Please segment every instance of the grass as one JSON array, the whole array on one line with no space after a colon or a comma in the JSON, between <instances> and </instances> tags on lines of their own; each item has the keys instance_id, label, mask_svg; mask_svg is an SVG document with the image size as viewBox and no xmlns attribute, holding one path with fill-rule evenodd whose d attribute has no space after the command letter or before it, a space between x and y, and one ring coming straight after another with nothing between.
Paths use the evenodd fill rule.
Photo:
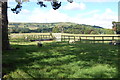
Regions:
<instances>
[{"instance_id":1,"label":"grass","mask_svg":"<svg viewBox=\"0 0 120 80\"><path fill-rule=\"evenodd\" d=\"M29 78L33 79L38 78L116 78L118 73L118 68L117 70L118 64L118 46L115 46L107 44L93 44L87 43L89 44L81 43L77 42L76 44L69 44L66 42L49 42L47 43L43 42L43 47L37 47L36 44L38 43L34 42L11 42L11 46L14 48L20 48L18 49L11 50L5 51L3 53L3 77L4 79L23 78Z\"/></svg>"}]
</instances>

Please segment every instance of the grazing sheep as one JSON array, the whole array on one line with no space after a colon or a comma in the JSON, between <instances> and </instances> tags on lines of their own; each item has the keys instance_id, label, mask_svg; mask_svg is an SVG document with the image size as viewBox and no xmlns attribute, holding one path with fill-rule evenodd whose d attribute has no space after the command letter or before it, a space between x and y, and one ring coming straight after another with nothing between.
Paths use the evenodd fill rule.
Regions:
<instances>
[{"instance_id":1,"label":"grazing sheep","mask_svg":"<svg viewBox=\"0 0 120 80\"><path fill-rule=\"evenodd\" d=\"M70 40L69 43L70 44L75 43L75 41L74 40Z\"/></svg>"},{"instance_id":2,"label":"grazing sheep","mask_svg":"<svg viewBox=\"0 0 120 80\"><path fill-rule=\"evenodd\" d=\"M116 41L114 40L112 41L108 44L115 45L120 45L120 41Z\"/></svg>"},{"instance_id":3,"label":"grazing sheep","mask_svg":"<svg viewBox=\"0 0 120 80\"><path fill-rule=\"evenodd\" d=\"M25 40L28 41L28 37L25 37Z\"/></svg>"},{"instance_id":4,"label":"grazing sheep","mask_svg":"<svg viewBox=\"0 0 120 80\"><path fill-rule=\"evenodd\" d=\"M42 47L43 44L40 42L38 42L37 45L38 47Z\"/></svg>"}]
</instances>

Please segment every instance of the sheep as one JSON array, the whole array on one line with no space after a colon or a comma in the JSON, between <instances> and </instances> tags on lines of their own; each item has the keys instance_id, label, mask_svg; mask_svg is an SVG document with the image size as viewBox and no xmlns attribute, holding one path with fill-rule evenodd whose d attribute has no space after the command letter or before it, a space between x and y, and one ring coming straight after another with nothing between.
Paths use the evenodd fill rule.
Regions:
<instances>
[{"instance_id":1,"label":"sheep","mask_svg":"<svg viewBox=\"0 0 120 80\"><path fill-rule=\"evenodd\" d=\"M75 43L75 41L74 40L70 40L69 43L70 44Z\"/></svg>"},{"instance_id":2,"label":"sheep","mask_svg":"<svg viewBox=\"0 0 120 80\"><path fill-rule=\"evenodd\" d=\"M120 41L118 41L114 40L109 43L111 45L120 45Z\"/></svg>"},{"instance_id":3,"label":"sheep","mask_svg":"<svg viewBox=\"0 0 120 80\"><path fill-rule=\"evenodd\" d=\"M42 47L44 45L40 42L38 42L37 45L38 47Z\"/></svg>"}]
</instances>

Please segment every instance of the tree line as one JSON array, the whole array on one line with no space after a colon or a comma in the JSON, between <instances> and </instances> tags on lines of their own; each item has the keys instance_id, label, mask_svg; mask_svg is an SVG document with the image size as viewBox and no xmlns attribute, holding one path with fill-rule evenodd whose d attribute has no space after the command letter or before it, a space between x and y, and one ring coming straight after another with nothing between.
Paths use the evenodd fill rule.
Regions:
<instances>
[{"instance_id":1,"label":"tree line","mask_svg":"<svg viewBox=\"0 0 120 80\"><path fill-rule=\"evenodd\" d=\"M106 29L98 26L94 26L82 24L78 24L66 22L66 24L65 22L63 26L63 23L38 23L40 24L36 23L23 23L25 24L21 23L10 23L9 26L10 26L9 29L9 33L47 33L51 32L56 33L64 33L79 34L112 34L114 33L112 29Z\"/></svg>"}]
</instances>

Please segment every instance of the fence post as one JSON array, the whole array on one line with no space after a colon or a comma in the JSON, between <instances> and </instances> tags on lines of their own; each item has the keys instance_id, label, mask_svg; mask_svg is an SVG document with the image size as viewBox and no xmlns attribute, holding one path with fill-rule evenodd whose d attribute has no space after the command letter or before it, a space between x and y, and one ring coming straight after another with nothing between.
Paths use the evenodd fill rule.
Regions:
<instances>
[{"instance_id":1,"label":"fence post","mask_svg":"<svg viewBox=\"0 0 120 80\"><path fill-rule=\"evenodd\" d=\"M43 39L43 35L41 35L41 39Z\"/></svg>"},{"instance_id":2,"label":"fence post","mask_svg":"<svg viewBox=\"0 0 120 80\"><path fill-rule=\"evenodd\" d=\"M114 40L114 36L112 36L112 42Z\"/></svg>"},{"instance_id":3,"label":"fence post","mask_svg":"<svg viewBox=\"0 0 120 80\"><path fill-rule=\"evenodd\" d=\"M50 40L50 35L48 37Z\"/></svg>"},{"instance_id":4,"label":"fence post","mask_svg":"<svg viewBox=\"0 0 120 80\"><path fill-rule=\"evenodd\" d=\"M68 36L68 41L70 41L70 36Z\"/></svg>"},{"instance_id":5,"label":"fence post","mask_svg":"<svg viewBox=\"0 0 120 80\"><path fill-rule=\"evenodd\" d=\"M40 39L40 35L38 35L38 39Z\"/></svg>"},{"instance_id":6,"label":"fence post","mask_svg":"<svg viewBox=\"0 0 120 80\"><path fill-rule=\"evenodd\" d=\"M37 35L35 35L34 37L36 40L37 36Z\"/></svg>"},{"instance_id":7,"label":"fence post","mask_svg":"<svg viewBox=\"0 0 120 80\"><path fill-rule=\"evenodd\" d=\"M75 40L75 36L73 36L74 38L74 42Z\"/></svg>"},{"instance_id":8,"label":"fence post","mask_svg":"<svg viewBox=\"0 0 120 80\"><path fill-rule=\"evenodd\" d=\"M102 40L104 44L104 37L102 37Z\"/></svg>"},{"instance_id":9,"label":"fence post","mask_svg":"<svg viewBox=\"0 0 120 80\"><path fill-rule=\"evenodd\" d=\"M48 36L49 38L50 40L50 35Z\"/></svg>"},{"instance_id":10,"label":"fence post","mask_svg":"<svg viewBox=\"0 0 120 80\"><path fill-rule=\"evenodd\" d=\"M65 41L65 36L64 34L63 40Z\"/></svg>"},{"instance_id":11,"label":"fence post","mask_svg":"<svg viewBox=\"0 0 120 80\"><path fill-rule=\"evenodd\" d=\"M79 39L81 42L81 37L79 35Z\"/></svg>"},{"instance_id":12,"label":"fence post","mask_svg":"<svg viewBox=\"0 0 120 80\"><path fill-rule=\"evenodd\" d=\"M95 44L95 35L93 38L94 41L93 41Z\"/></svg>"},{"instance_id":13,"label":"fence post","mask_svg":"<svg viewBox=\"0 0 120 80\"><path fill-rule=\"evenodd\" d=\"M86 35L86 39L87 41L87 37Z\"/></svg>"},{"instance_id":14,"label":"fence post","mask_svg":"<svg viewBox=\"0 0 120 80\"><path fill-rule=\"evenodd\" d=\"M34 35L32 35L31 38L34 39Z\"/></svg>"},{"instance_id":15,"label":"fence post","mask_svg":"<svg viewBox=\"0 0 120 80\"><path fill-rule=\"evenodd\" d=\"M62 40L62 34L61 36L61 42Z\"/></svg>"},{"instance_id":16,"label":"fence post","mask_svg":"<svg viewBox=\"0 0 120 80\"><path fill-rule=\"evenodd\" d=\"M61 41L64 41L64 35L61 35Z\"/></svg>"},{"instance_id":17,"label":"fence post","mask_svg":"<svg viewBox=\"0 0 120 80\"><path fill-rule=\"evenodd\" d=\"M35 40L35 35L33 35L33 39Z\"/></svg>"}]
</instances>

